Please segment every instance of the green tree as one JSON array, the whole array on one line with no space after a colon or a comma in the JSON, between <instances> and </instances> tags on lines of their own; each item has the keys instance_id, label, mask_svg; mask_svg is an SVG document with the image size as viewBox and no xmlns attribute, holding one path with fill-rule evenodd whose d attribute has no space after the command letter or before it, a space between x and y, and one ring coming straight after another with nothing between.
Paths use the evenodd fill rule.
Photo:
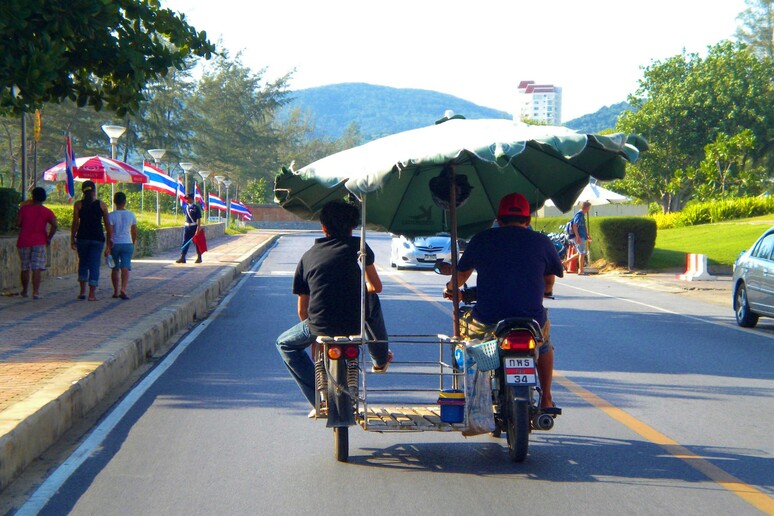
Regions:
<instances>
[{"instance_id":1,"label":"green tree","mask_svg":"<svg viewBox=\"0 0 774 516\"><path fill-rule=\"evenodd\" d=\"M137 109L147 83L165 75L171 67L182 67L186 57L194 55L210 58L215 48L207 39L206 32L199 32L187 23L184 16L162 8L157 0L4 0L0 7L0 112L28 112L46 103L57 103L68 97L81 107L88 104L98 110L104 106L121 116Z\"/></svg>"},{"instance_id":2,"label":"green tree","mask_svg":"<svg viewBox=\"0 0 774 516\"><path fill-rule=\"evenodd\" d=\"M277 110L287 102L287 83L289 75L284 76L271 83L264 83L263 78L265 71L253 72L242 64L239 53L233 60L224 52L205 72L188 104L187 123L192 133L192 148L197 166L224 175L244 185L249 179L271 178L280 166L277 153L281 136L276 129L274 122Z\"/></svg>"},{"instance_id":3,"label":"green tree","mask_svg":"<svg viewBox=\"0 0 774 516\"><path fill-rule=\"evenodd\" d=\"M774 59L774 0L746 0L747 9L741 13L737 18L741 25L737 28L736 36L739 41L745 43L759 55L763 57Z\"/></svg>"},{"instance_id":4,"label":"green tree","mask_svg":"<svg viewBox=\"0 0 774 516\"><path fill-rule=\"evenodd\" d=\"M760 168L745 166L749 154L756 145L751 131L746 129L731 137L723 133L718 134L715 141L705 146L705 157L698 167L690 171L690 180L695 185L693 199L703 202L720 198L759 194L767 188L769 176Z\"/></svg>"},{"instance_id":5,"label":"green tree","mask_svg":"<svg viewBox=\"0 0 774 516\"><path fill-rule=\"evenodd\" d=\"M662 62L657 61L645 69L637 91L627 99L636 110L622 114L615 129L621 131L641 134L650 142L650 150L634 165L629 167L627 177L613 185L623 192L649 202L658 202L665 212L678 210L692 197L696 186L693 173L705 157L705 145L715 141L719 134L734 135L748 128L756 144L750 154L752 163L765 158L769 143L774 135L774 92L771 81L774 70L772 59L758 57L741 44L722 42L710 48L706 58L702 59L696 54L674 56Z\"/></svg>"}]
</instances>

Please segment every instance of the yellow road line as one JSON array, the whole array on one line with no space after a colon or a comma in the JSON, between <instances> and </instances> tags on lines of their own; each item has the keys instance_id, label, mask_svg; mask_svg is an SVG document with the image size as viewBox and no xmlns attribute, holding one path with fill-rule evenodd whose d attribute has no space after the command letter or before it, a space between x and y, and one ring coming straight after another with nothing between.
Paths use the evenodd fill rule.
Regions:
<instances>
[{"instance_id":1,"label":"yellow road line","mask_svg":"<svg viewBox=\"0 0 774 516\"><path fill-rule=\"evenodd\" d=\"M593 406L601 410L609 416L627 427L647 440L660 446L670 455L683 461L716 483L744 500L766 514L774 514L774 499L758 489L742 481L689 450L675 441L605 400L582 387L560 374L555 372L554 379L558 383Z\"/></svg>"}]
</instances>

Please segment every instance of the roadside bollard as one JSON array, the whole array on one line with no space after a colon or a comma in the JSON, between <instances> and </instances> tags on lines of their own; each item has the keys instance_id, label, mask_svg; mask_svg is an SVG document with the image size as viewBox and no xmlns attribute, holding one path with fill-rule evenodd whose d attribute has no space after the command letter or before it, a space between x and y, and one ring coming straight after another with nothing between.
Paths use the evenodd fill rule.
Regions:
<instances>
[{"instance_id":1,"label":"roadside bollard","mask_svg":"<svg viewBox=\"0 0 774 516\"><path fill-rule=\"evenodd\" d=\"M634 270L634 265L635 257L634 253L635 235L634 233L628 233L628 271L630 272Z\"/></svg>"}]
</instances>

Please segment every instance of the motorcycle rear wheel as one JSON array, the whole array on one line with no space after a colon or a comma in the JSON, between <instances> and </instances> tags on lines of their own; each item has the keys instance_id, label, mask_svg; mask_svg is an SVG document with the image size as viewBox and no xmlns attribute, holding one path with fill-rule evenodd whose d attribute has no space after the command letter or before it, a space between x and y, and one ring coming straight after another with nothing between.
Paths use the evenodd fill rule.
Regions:
<instances>
[{"instance_id":1,"label":"motorcycle rear wheel","mask_svg":"<svg viewBox=\"0 0 774 516\"><path fill-rule=\"evenodd\" d=\"M507 414L506 431L509 456L512 461L519 463L525 460L528 452L530 428L529 407L529 403L525 396L519 396L519 390L527 388L508 386L505 394L506 398Z\"/></svg>"},{"instance_id":2,"label":"motorcycle rear wheel","mask_svg":"<svg viewBox=\"0 0 774 516\"><path fill-rule=\"evenodd\" d=\"M333 427L334 441L334 455L337 461L342 462L348 462L348 456L349 447L348 443L348 427Z\"/></svg>"}]
</instances>

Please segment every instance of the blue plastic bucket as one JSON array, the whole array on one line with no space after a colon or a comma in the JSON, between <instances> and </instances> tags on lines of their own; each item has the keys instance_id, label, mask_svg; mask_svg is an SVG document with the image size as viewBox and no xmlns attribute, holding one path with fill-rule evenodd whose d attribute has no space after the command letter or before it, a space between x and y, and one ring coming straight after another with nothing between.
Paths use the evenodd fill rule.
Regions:
<instances>
[{"instance_id":1,"label":"blue plastic bucket","mask_svg":"<svg viewBox=\"0 0 774 516\"><path fill-rule=\"evenodd\" d=\"M452 390L441 391L437 402L440 407L441 421L447 423L460 423L464 421L464 409L465 401L464 392L460 390Z\"/></svg>"}]
</instances>

